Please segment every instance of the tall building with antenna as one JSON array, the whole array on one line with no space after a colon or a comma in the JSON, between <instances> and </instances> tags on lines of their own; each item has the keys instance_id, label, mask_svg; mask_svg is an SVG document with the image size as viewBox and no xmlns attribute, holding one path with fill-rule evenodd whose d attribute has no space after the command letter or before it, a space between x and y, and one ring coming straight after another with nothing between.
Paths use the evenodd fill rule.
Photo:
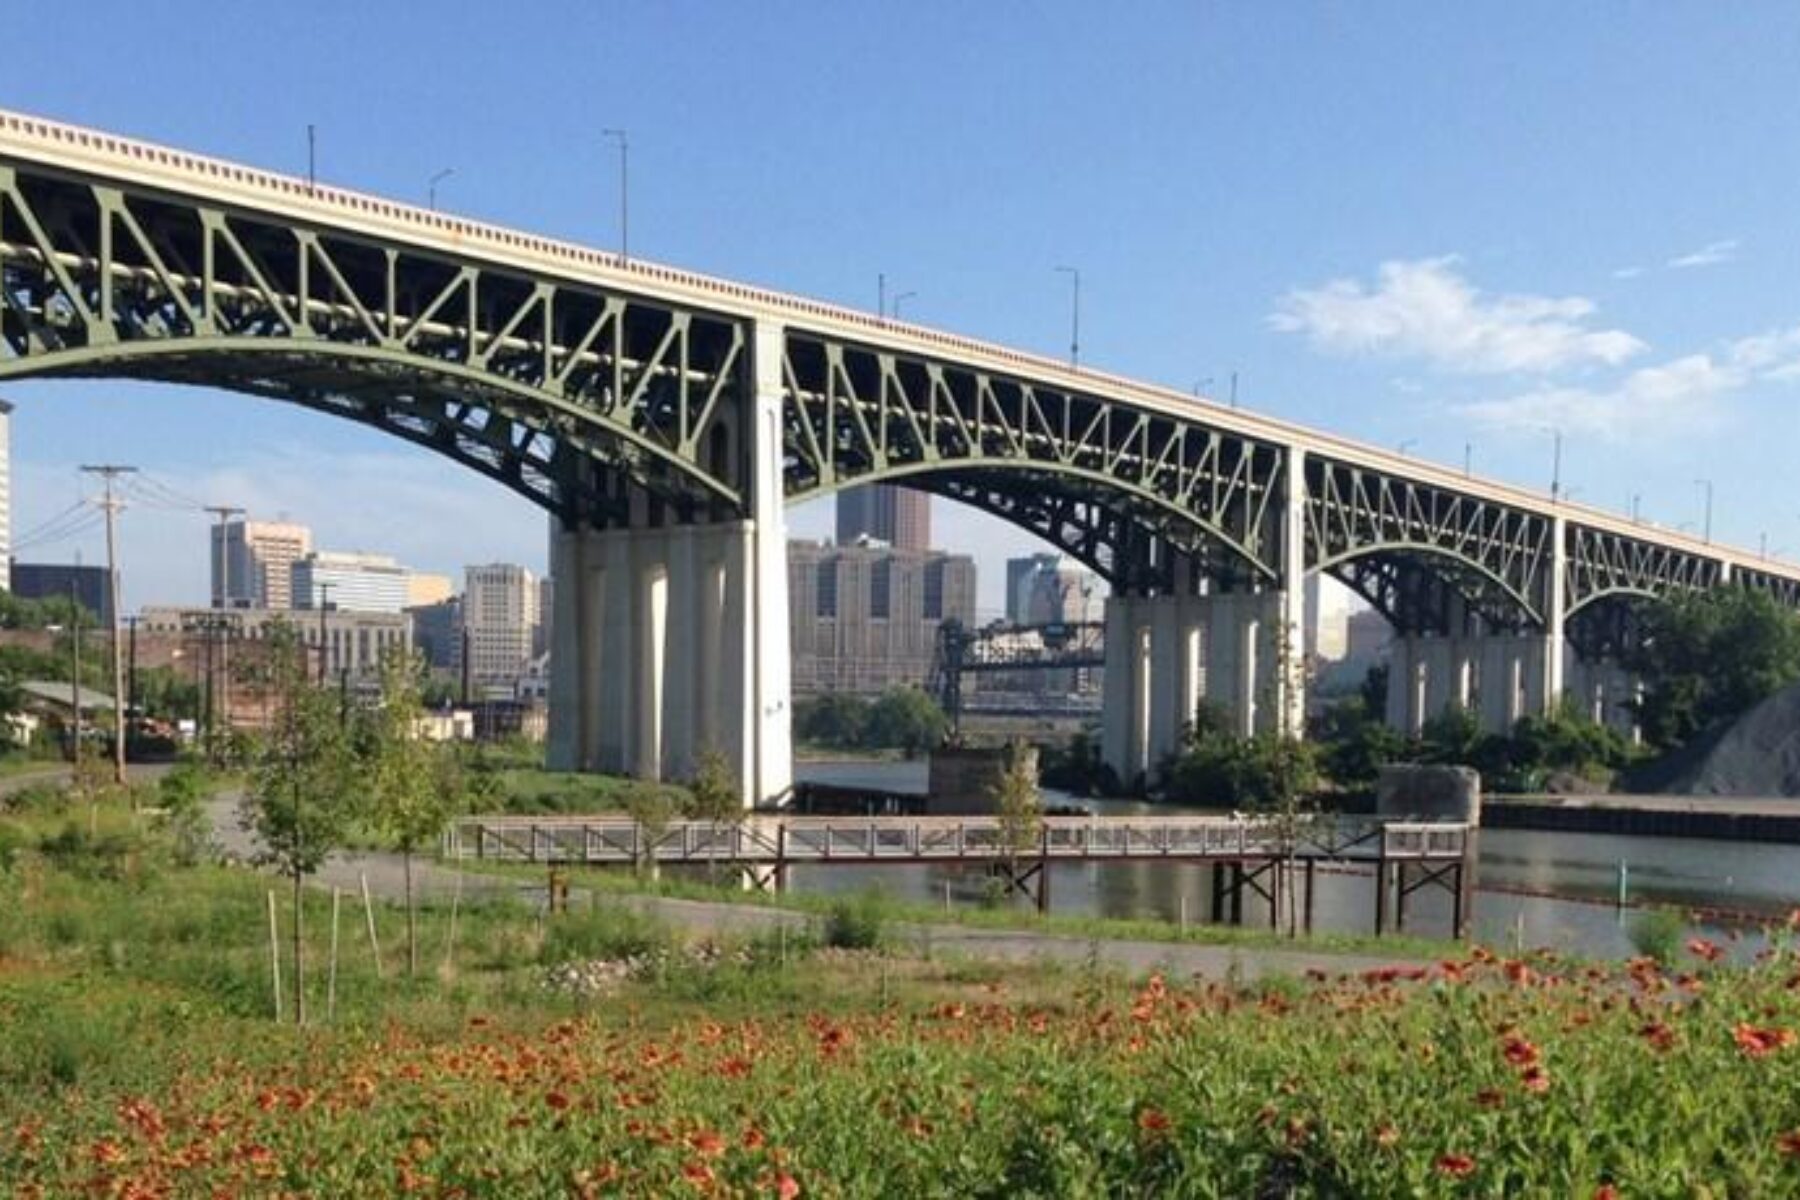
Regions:
<instances>
[{"instance_id":1,"label":"tall building with antenna","mask_svg":"<svg viewBox=\"0 0 1800 1200\"><path fill-rule=\"evenodd\" d=\"M924 552L930 549L930 496L925 492L882 484L849 488L837 494L836 541L839 546L853 546L861 537L883 542L898 550Z\"/></svg>"}]
</instances>

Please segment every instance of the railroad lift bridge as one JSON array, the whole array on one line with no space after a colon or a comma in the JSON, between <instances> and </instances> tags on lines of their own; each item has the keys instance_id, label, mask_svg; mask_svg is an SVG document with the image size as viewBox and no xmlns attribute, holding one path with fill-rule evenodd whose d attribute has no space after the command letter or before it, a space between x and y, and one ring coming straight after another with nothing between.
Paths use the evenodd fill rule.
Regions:
<instances>
[{"instance_id":1,"label":"railroad lift bridge","mask_svg":"<svg viewBox=\"0 0 1800 1200\"><path fill-rule=\"evenodd\" d=\"M552 624L551 761L560 767L681 778L707 747L727 755L750 803L780 801L791 785L785 505L883 481L925 490L1017 524L1105 577L1103 754L1128 779L1169 751L1202 695L1245 730L1298 729L1304 710L1299 645L1306 577L1328 573L1382 611L1396 631L1388 717L1405 729L1458 702L1495 729L1571 697L1611 715L1634 686L1617 661L1641 599L1693 588L1753 588L1800 605L1800 568L1149 384L948 333L62 123L0 110L0 379L141 379L209 386L309 407L423 445L528 498L546 511L557 600Z\"/></svg>"}]
</instances>

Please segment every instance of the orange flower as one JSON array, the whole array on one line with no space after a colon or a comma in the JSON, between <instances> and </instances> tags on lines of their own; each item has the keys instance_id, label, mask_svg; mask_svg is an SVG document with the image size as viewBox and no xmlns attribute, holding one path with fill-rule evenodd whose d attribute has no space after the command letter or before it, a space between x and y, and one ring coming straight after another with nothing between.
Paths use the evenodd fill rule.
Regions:
<instances>
[{"instance_id":1,"label":"orange flower","mask_svg":"<svg viewBox=\"0 0 1800 1200\"><path fill-rule=\"evenodd\" d=\"M1595 1192L1592 1200L1619 1200L1619 1194L1616 1188L1609 1184L1601 1184Z\"/></svg>"},{"instance_id":2,"label":"orange flower","mask_svg":"<svg viewBox=\"0 0 1800 1200\"><path fill-rule=\"evenodd\" d=\"M711 1167L704 1163L691 1161L682 1166L681 1171L682 1177L689 1183L699 1188L708 1188L715 1182L715 1175Z\"/></svg>"},{"instance_id":3,"label":"orange flower","mask_svg":"<svg viewBox=\"0 0 1800 1200\"><path fill-rule=\"evenodd\" d=\"M1676 1035L1673 1029L1661 1022L1651 1022L1641 1027L1638 1032L1655 1051L1664 1052L1670 1050L1676 1042Z\"/></svg>"},{"instance_id":4,"label":"orange flower","mask_svg":"<svg viewBox=\"0 0 1800 1200\"><path fill-rule=\"evenodd\" d=\"M1788 1157L1800 1158L1800 1127L1778 1135L1775 1140L1776 1148L1781 1155Z\"/></svg>"},{"instance_id":5,"label":"orange flower","mask_svg":"<svg viewBox=\"0 0 1800 1200\"><path fill-rule=\"evenodd\" d=\"M1475 1160L1467 1154L1442 1154L1435 1162L1436 1170L1445 1175L1457 1178L1466 1177L1474 1172L1476 1165Z\"/></svg>"},{"instance_id":6,"label":"orange flower","mask_svg":"<svg viewBox=\"0 0 1800 1200\"><path fill-rule=\"evenodd\" d=\"M557 1090L553 1090L545 1095L545 1104L553 1110L561 1111L567 1109L571 1102L566 1094Z\"/></svg>"},{"instance_id":7,"label":"orange flower","mask_svg":"<svg viewBox=\"0 0 1800 1200\"><path fill-rule=\"evenodd\" d=\"M690 1136L687 1142L693 1150L707 1157L715 1157L723 1153L727 1147L725 1139L716 1133L709 1130L703 1130Z\"/></svg>"},{"instance_id":8,"label":"orange flower","mask_svg":"<svg viewBox=\"0 0 1800 1200\"><path fill-rule=\"evenodd\" d=\"M1513 1036L1507 1038L1503 1044L1503 1055L1510 1064L1519 1067L1525 1067L1536 1063L1539 1058L1539 1050L1529 1041L1521 1037Z\"/></svg>"},{"instance_id":9,"label":"orange flower","mask_svg":"<svg viewBox=\"0 0 1800 1200\"><path fill-rule=\"evenodd\" d=\"M1393 1124L1385 1122L1376 1127L1373 1133L1373 1139L1378 1146L1388 1148L1397 1144L1400 1139L1399 1131Z\"/></svg>"},{"instance_id":10,"label":"orange flower","mask_svg":"<svg viewBox=\"0 0 1800 1200\"><path fill-rule=\"evenodd\" d=\"M103 1166L115 1166L124 1160L126 1156L124 1149L116 1142L110 1139L104 1139L95 1143L92 1149L92 1156L96 1163Z\"/></svg>"},{"instance_id":11,"label":"orange flower","mask_svg":"<svg viewBox=\"0 0 1800 1200\"><path fill-rule=\"evenodd\" d=\"M801 1193L801 1187L795 1178L791 1175L784 1172L777 1176L775 1183L775 1191L779 1200L795 1200Z\"/></svg>"},{"instance_id":12,"label":"orange flower","mask_svg":"<svg viewBox=\"0 0 1800 1200\"><path fill-rule=\"evenodd\" d=\"M1722 948L1715 943L1703 938L1696 938L1689 940L1686 947L1689 953L1708 962L1715 962L1723 956L1724 952Z\"/></svg>"},{"instance_id":13,"label":"orange flower","mask_svg":"<svg viewBox=\"0 0 1800 1200\"><path fill-rule=\"evenodd\" d=\"M1139 1113L1137 1120L1138 1126L1143 1132L1153 1135L1159 1135L1167 1131L1171 1126L1171 1120L1165 1113L1153 1108L1146 1108Z\"/></svg>"},{"instance_id":14,"label":"orange flower","mask_svg":"<svg viewBox=\"0 0 1800 1200\"><path fill-rule=\"evenodd\" d=\"M1747 1057L1759 1058L1794 1044L1797 1036L1791 1029L1759 1028L1746 1023L1739 1023L1734 1030L1734 1040Z\"/></svg>"},{"instance_id":15,"label":"orange flower","mask_svg":"<svg viewBox=\"0 0 1800 1200\"><path fill-rule=\"evenodd\" d=\"M1550 1086L1550 1080L1548 1075L1541 1066L1533 1065L1524 1070L1521 1075L1521 1084L1529 1091L1536 1093L1546 1092Z\"/></svg>"}]
</instances>

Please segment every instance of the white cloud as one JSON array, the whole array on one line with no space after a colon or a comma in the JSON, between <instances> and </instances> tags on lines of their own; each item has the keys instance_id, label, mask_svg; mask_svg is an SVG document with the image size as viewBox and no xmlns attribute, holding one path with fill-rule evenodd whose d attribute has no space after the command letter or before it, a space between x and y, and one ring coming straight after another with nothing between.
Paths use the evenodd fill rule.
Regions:
<instances>
[{"instance_id":1,"label":"white cloud","mask_svg":"<svg viewBox=\"0 0 1800 1200\"><path fill-rule=\"evenodd\" d=\"M1710 266L1731 261L1735 256L1740 244L1737 239L1726 239L1713 242L1696 251L1669 259L1666 266L1672 269L1683 269Z\"/></svg>"},{"instance_id":2,"label":"white cloud","mask_svg":"<svg viewBox=\"0 0 1800 1200\"><path fill-rule=\"evenodd\" d=\"M1546 387L1505 398L1464 404L1461 411L1491 428L1522 430L1556 427L1569 434L1585 434L1616 441L1643 440L1715 427L1723 416L1722 401L1731 394L1759 383L1791 382L1800 378L1800 327L1734 340L1715 353L1696 353L1630 372L1611 387Z\"/></svg>"},{"instance_id":3,"label":"white cloud","mask_svg":"<svg viewBox=\"0 0 1800 1200\"><path fill-rule=\"evenodd\" d=\"M1645 273L1645 268L1639 264L1618 268L1611 272L1613 278L1623 280L1637 278Z\"/></svg>"},{"instance_id":4,"label":"white cloud","mask_svg":"<svg viewBox=\"0 0 1800 1200\"><path fill-rule=\"evenodd\" d=\"M1314 346L1326 352L1416 358L1449 370L1473 373L1546 372L1568 367L1620 364L1647 348L1637 337L1618 329L1594 329L1586 322L1596 309L1593 301L1582 297L1550 297L1527 294L1489 295L1472 286L1458 271L1454 256L1382 263L1373 287L1347 278L1288 293L1268 320L1275 330L1305 334Z\"/></svg>"}]
</instances>

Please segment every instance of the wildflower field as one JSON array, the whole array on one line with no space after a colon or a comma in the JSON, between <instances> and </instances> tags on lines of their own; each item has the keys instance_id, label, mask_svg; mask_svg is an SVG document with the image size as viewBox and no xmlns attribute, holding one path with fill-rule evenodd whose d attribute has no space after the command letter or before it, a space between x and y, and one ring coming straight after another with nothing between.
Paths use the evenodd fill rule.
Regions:
<instances>
[{"instance_id":1,"label":"wildflower field","mask_svg":"<svg viewBox=\"0 0 1800 1200\"><path fill-rule=\"evenodd\" d=\"M264 879L248 872L162 864L150 837L76 851L25 826L0 873L0 1195L856 1196L1321 1195L1778 1196L1800 1194L1800 965L1779 933L1755 964L1731 966L1710 943L1693 942L1671 963L1592 964L1459 948L1437 964L1237 986L1044 967L1009 967L751 942L701 957L677 952L670 932L607 910L545 918L506 904L465 910L461 947L448 958L446 913L426 914L429 970L408 981L391 961L378 979L367 948L341 955L330 1025L316 966L310 1029L270 1020ZM629 958L649 965L600 992L547 988L559 963ZM309 945L322 962L329 912L315 895ZM404 927L398 912L378 912L379 935L391 945Z\"/></svg>"}]
</instances>

